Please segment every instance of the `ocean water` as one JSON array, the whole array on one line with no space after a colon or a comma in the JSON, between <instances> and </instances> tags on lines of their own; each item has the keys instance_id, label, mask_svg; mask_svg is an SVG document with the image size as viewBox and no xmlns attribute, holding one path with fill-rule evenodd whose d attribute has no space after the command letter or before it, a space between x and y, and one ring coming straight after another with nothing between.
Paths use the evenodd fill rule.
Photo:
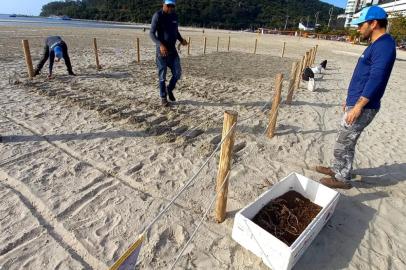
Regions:
<instances>
[{"instance_id":1,"label":"ocean water","mask_svg":"<svg viewBox=\"0 0 406 270\"><path fill-rule=\"evenodd\" d=\"M150 25L142 24L120 23L113 22L111 23L107 22L103 22L80 20L73 19L71 20L63 20L50 18L40 17L11 17L5 14L0 14L0 26L22 26L26 25L28 26L51 27L71 27L94 28L110 28L133 29L138 29L149 28Z\"/></svg>"}]
</instances>

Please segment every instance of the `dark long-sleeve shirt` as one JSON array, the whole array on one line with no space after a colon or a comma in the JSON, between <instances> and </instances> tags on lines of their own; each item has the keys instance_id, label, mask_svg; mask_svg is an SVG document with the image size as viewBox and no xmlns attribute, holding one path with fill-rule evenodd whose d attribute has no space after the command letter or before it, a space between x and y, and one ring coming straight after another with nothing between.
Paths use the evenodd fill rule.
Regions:
<instances>
[{"instance_id":1,"label":"dark long-sleeve shirt","mask_svg":"<svg viewBox=\"0 0 406 270\"><path fill-rule=\"evenodd\" d=\"M52 73L55 56L54 50L53 49L57 46L61 46L61 45L63 42L62 38L59 36L49 36L45 41L45 43L48 48L49 52L49 71L50 75Z\"/></svg>"},{"instance_id":2,"label":"dark long-sleeve shirt","mask_svg":"<svg viewBox=\"0 0 406 270\"><path fill-rule=\"evenodd\" d=\"M72 68L70 60L68 53L68 48L66 44L62 39L61 37L57 36L51 36L46 39L45 40L44 51L40 61L35 69L39 72L42 68L48 59L49 57L49 73L52 74L53 67L55 56L54 49L56 46L60 46L62 50L63 54L64 61L69 73L69 74L73 74Z\"/></svg>"},{"instance_id":3,"label":"dark long-sleeve shirt","mask_svg":"<svg viewBox=\"0 0 406 270\"><path fill-rule=\"evenodd\" d=\"M396 47L395 42L389 34L384 34L366 48L366 49L359 59L349 86L346 104L348 106L354 106L360 97L362 96L370 100L364 108L373 109L380 109L380 101L385 91L396 57Z\"/></svg>"},{"instance_id":4,"label":"dark long-sleeve shirt","mask_svg":"<svg viewBox=\"0 0 406 270\"><path fill-rule=\"evenodd\" d=\"M153 16L151 24L150 33L150 37L156 45L158 51L161 44L162 44L168 49L169 53L176 52L176 40L182 41L183 39L178 30L178 16L174 13L167 14L162 11L164 10L158 10Z\"/></svg>"}]
</instances>

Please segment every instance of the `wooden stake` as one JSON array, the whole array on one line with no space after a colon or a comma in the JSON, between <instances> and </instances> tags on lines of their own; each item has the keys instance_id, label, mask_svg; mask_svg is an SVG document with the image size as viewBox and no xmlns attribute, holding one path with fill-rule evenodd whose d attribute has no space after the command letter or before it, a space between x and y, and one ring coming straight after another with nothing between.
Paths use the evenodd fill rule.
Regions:
<instances>
[{"instance_id":1,"label":"wooden stake","mask_svg":"<svg viewBox=\"0 0 406 270\"><path fill-rule=\"evenodd\" d=\"M204 45L203 54L206 54L206 47L207 41L207 37L204 37Z\"/></svg>"},{"instance_id":2,"label":"wooden stake","mask_svg":"<svg viewBox=\"0 0 406 270\"><path fill-rule=\"evenodd\" d=\"M305 56L303 56L301 61L300 62L297 73L295 84L295 90L299 89L301 80L302 72L303 72L303 68L305 61Z\"/></svg>"},{"instance_id":3,"label":"wooden stake","mask_svg":"<svg viewBox=\"0 0 406 270\"><path fill-rule=\"evenodd\" d=\"M278 111L279 105L281 101L281 94L282 86L283 74L280 73L276 75L275 80L275 90L274 97L272 103L272 107L270 113L270 117L268 126L267 135L270 138L274 137L277 118Z\"/></svg>"},{"instance_id":4,"label":"wooden stake","mask_svg":"<svg viewBox=\"0 0 406 270\"><path fill-rule=\"evenodd\" d=\"M314 65L316 54L316 47L314 47L313 50L312 61L312 65Z\"/></svg>"},{"instance_id":5,"label":"wooden stake","mask_svg":"<svg viewBox=\"0 0 406 270\"><path fill-rule=\"evenodd\" d=\"M302 68L302 73L306 67L308 67L310 53L308 50L305 54L305 59L304 64Z\"/></svg>"},{"instance_id":6,"label":"wooden stake","mask_svg":"<svg viewBox=\"0 0 406 270\"><path fill-rule=\"evenodd\" d=\"M220 37L218 37L217 40L217 44L216 49L218 53L219 51L219 43Z\"/></svg>"},{"instance_id":7,"label":"wooden stake","mask_svg":"<svg viewBox=\"0 0 406 270\"><path fill-rule=\"evenodd\" d=\"M98 70L102 69L101 68L99 61L98 52L97 42L96 38L93 38L93 43L95 55L96 65L96 69Z\"/></svg>"},{"instance_id":8,"label":"wooden stake","mask_svg":"<svg viewBox=\"0 0 406 270\"><path fill-rule=\"evenodd\" d=\"M22 43L24 51L25 58L28 74L30 79L32 79L34 76L34 72L33 68L32 59L31 57L29 44L28 40L22 40Z\"/></svg>"},{"instance_id":9,"label":"wooden stake","mask_svg":"<svg viewBox=\"0 0 406 270\"><path fill-rule=\"evenodd\" d=\"M300 65L300 61L298 61L293 63L292 62L292 66L290 78L288 90L288 96L287 94L286 104L291 104L292 102L293 95L297 76L297 72Z\"/></svg>"},{"instance_id":10,"label":"wooden stake","mask_svg":"<svg viewBox=\"0 0 406 270\"><path fill-rule=\"evenodd\" d=\"M283 47L281 56L283 59L284 56L286 43L285 41L283 44Z\"/></svg>"},{"instance_id":11,"label":"wooden stake","mask_svg":"<svg viewBox=\"0 0 406 270\"><path fill-rule=\"evenodd\" d=\"M140 42L138 37L137 40L137 63L140 63Z\"/></svg>"},{"instance_id":12,"label":"wooden stake","mask_svg":"<svg viewBox=\"0 0 406 270\"><path fill-rule=\"evenodd\" d=\"M228 39L228 45L227 50L229 53L230 49L231 37L231 36L229 36Z\"/></svg>"},{"instance_id":13,"label":"wooden stake","mask_svg":"<svg viewBox=\"0 0 406 270\"><path fill-rule=\"evenodd\" d=\"M314 64L317 54L318 49L318 45L316 45L314 52L313 64Z\"/></svg>"},{"instance_id":14,"label":"wooden stake","mask_svg":"<svg viewBox=\"0 0 406 270\"><path fill-rule=\"evenodd\" d=\"M216 186L216 192L217 194L215 212L215 218L218 223L222 223L225 219L226 213L227 200L228 188L228 182L227 176L230 170L231 165L232 155L235 138L235 126L237 119L238 113L234 111L226 111L224 114L224 120L223 125L222 138L224 141L221 147L220 157L217 177ZM228 134L226 139L223 138ZM231 127L234 129L230 131ZM223 182L227 181L226 183Z\"/></svg>"},{"instance_id":15,"label":"wooden stake","mask_svg":"<svg viewBox=\"0 0 406 270\"><path fill-rule=\"evenodd\" d=\"M190 51L191 41L191 37L188 37L188 43L187 54L190 55Z\"/></svg>"},{"instance_id":16,"label":"wooden stake","mask_svg":"<svg viewBox=\"0 0 406 270\"><path fill-rule=\"evenodd\" d=\"M310 67L312 64L313 58L313 54L314 48L311 48L309 52L308 66Z\"/></svg>"},{"instance_id":17,"label":"wooden stake","mask_svg":"<svg viewBox=\"0 0 406 270\"><path fill-rule=\"evenodd\" d=\"M257 48L258 39L255 39L254 52L254 54L256 54Z\"/></svg>"}]
</instances>

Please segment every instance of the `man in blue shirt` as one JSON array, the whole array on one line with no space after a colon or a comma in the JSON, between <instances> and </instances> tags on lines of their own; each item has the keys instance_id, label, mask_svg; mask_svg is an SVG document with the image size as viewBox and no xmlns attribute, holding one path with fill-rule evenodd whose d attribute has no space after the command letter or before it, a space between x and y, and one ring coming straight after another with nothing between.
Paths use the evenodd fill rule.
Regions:
<instances>
[{"instance_id":1,"label":"man in blue shirt","mask_svg":"<svg viewBox=\"0 0 406 270\"><path fill-rule=\"evenodd\" d=\"M362 39L366 40L370 39L371 43L366 49L359 59L351 80L348 90L347 98L343 106L344 114L334 149L334 157L331 167L316 166L316 171L331 176L320 180L320 182L329 187L336 188L348 189L352 187L350 182L351 178L352 165L354 158L355 148L357 141L365 127L369 125L379 110L381 103L381 99L384 93L396 58L396 44L392 37L386 33L387 22L387 14L383 9L377 6L371 6L362 10L359 18L351 22L358 25L358 30Z\"/></svg>"},{"instance_id":2,"label":"man in blue shirt","mask_svg":"<svg viewBox=\"0 0 406 270\"><path fill-rule=\"evenodd\" d=\"M161 102L163 106L169 106L167 96L171 102L176 101L173 92L177 82L181 76L181 70L180 59L176 49L176 41L179 40L183 46L187 45L187 41L183 39L178 30L178 18L174 10L175 10L176 0L165 0L163 4L163 8L155 13L152 19L150 33L150 37L156 45L156 62L158 69L159 83ZM171 69L172 77L167 86L166 84L166 75L168 66Z\"/></svg>"}]
</instances>

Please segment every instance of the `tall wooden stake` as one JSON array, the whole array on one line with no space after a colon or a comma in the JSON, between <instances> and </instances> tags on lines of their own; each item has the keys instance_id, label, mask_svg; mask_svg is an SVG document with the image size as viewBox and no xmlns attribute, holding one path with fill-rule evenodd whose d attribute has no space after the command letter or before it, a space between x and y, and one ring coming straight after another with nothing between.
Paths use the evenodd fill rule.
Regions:
<instances>
[{"instance_id":1,"label":"tall wooden stake","mask_svg":"<svg viewBox=\"0 0 406 270\"><path fill-rule=\"evenodd\" d=\"M137 40L137 63L140 63L140 42L138 37Z\"/></svg>"},{"instance_id":2,"label":"tall wooden stake","mask_svg":"<svg viewBox=\"0 0 406 270\"><path fill-rule=\"evenodd\" d=\"M275 92L274 97L272 103L272 107L270 113L270 117L268 126L267 135L270 139L274 136L278 112L279 105L281 101L281 94L282 86L283 74L280 73L276 75L275 80Z\"/></svg>"},{"instance_id":3,"label":"tall wooden stake","mask_svg":"<svg viewBox=\"0 0 406 270\"><path fill-rule=\"evenodd\" d=\"M203 54L206 54L206 47L207 41L207 37L204 37L204 45Z\"/></svg>"},{"instance_id":4,"label":"tall wooden stake","mask_svg":"<svg viewBox=\"0 0 406 270\"><path fill-rule=\"evenodd\" d=\"M304 64L302 68L302 73L307 66L308 68L309 63L309 59L310 53L309 51L305 53L305 59Z\"/></svg>"},{"instance_id":5,"label":"tall wooden stake","mask_svg":"<svg viewBox=\"0 0 406 270\"><path fill-rule=\"evenodd\" d=\"M310 67L312 65L313 57L314 48L311 48L309 52L308 66Z\"/></svg>"},{"instance_id":6,"label":"tall wooden stake","mask_svg":"<svg viewBox=\"0 0 406 270\"><path fill-rule=\"evenodd\" d=\"M254 54L256 54L257 48L258 39L255 39L254 52Z\"/></svg>"},{"instance_id":7,"label":"tall wooden stake","mask_svg":"<svg viewBox=\"0 0 406 270\"><path fill-rule=\"evenodd\" d=\"M190 55L190 51L191 41L191 37L188 37L188 41L187 54Z\"/></svg>"},{"instance_id":8,"label":"tall wooden stake","mask_svg":"<svg viewBox=\"0 0 406 270\"><path fill-rule=\"evenodd\" d=\"M217 40L216 51L219 52L219 45L220 37L218 36Z\"/></svg>"},{"instance_id":9,"label":"tall wooden stake","mask_svg":"<svg viewBox=\"0 0 406 270\"><path fill-rule=\"evenodd\" d=\"M29 44L28 40L22 40L22 43L24 51L25 58L28 74L30 79L32 79L34 76L34 72L33 68L32 59L31 57Z\"/></svg>"},{"instance_id":10,"label":"tall wooden stake","mask_svg":"<svg viewBox=\"0 0 406 270\"><path fill-rule=\"evenodd\" d=\"M230 49L231 37L231 36L229 36L228 39L228 45L227 50L229 53Z\"/></svg>"},{"instance_id":11,"label":"tall wooden stake","mask_svg":"<svg viewBox=\"0 0 406 270\"><path fill-rule=\"evenodd\" d=\"M99 61L98 52L97 42L96 38L93 38L93 43L95 55L96 65L96 69L98 70L102 69L101 68Z\"/></svg>"},{"instance_id":12,"label":"tall wooden stake","mask_svg":"<svg viewBox=\"0 0 406 270\"><path fill-rule=\"evenodd\" d=\"M302 72L303 72L303 68L305 61L305 56L303 56L301 61L300 62L298 69L297 75L295 83L295 90L299 89L301 80Z\"/></svg>"},{"instance_id":13,"label":"tall wooden stake","mask_svg":"<svg viewBox=\"0 0 406 270\"><path fill-rule=\"evenodd\" d=\"M314 64L317 54L318 46L317 44L315 47L313 60L313 64Z\"/></svg>"},{"instance_id":14,"label":"tall wooden stake","mask_svg":"<svg viewBox=\"0 0 406 270\"><path fill-rule=\"evenodd\" d=\"M281 56L283 59L284 56L286 43L285 41L283 44L283 47Z\"/></svg>"},{"instance_id":15,"label":"tall wooden stake","mask_svg":"<svg viewBox=\"0 0 406 270\"><path fill-rule=\"evenodd\" d=\"M227 199L228 189L228 180L227 176L230 170L232 157L233 149L235 138L235 126L237 119L238 113L234 111L226 111L224 114L224 119L223 126L222 137L224 141L221 147L220 157L217 177L216 186L216 192L217 194L215 212L215 218L218 223L222 223L225 219L226 213ZM223 138L228 134L226 139ZM230 131L231 127L234 129ZM227 181L225 184L224 181Z\"/></svg>"},{"instance_id":16,"label":"tall wooden stake","mask_svg":"<svg viewBox=\"0 0 406 270\"><path fill-rule=\"evenodd\" d=\"M300 65L300 61L298 61L293 63L292 62L292 66L290 78L288 90L288 96L287 94L286 104L291 104L293 96L297 74Z\"/></svg>"}]
</instances>

